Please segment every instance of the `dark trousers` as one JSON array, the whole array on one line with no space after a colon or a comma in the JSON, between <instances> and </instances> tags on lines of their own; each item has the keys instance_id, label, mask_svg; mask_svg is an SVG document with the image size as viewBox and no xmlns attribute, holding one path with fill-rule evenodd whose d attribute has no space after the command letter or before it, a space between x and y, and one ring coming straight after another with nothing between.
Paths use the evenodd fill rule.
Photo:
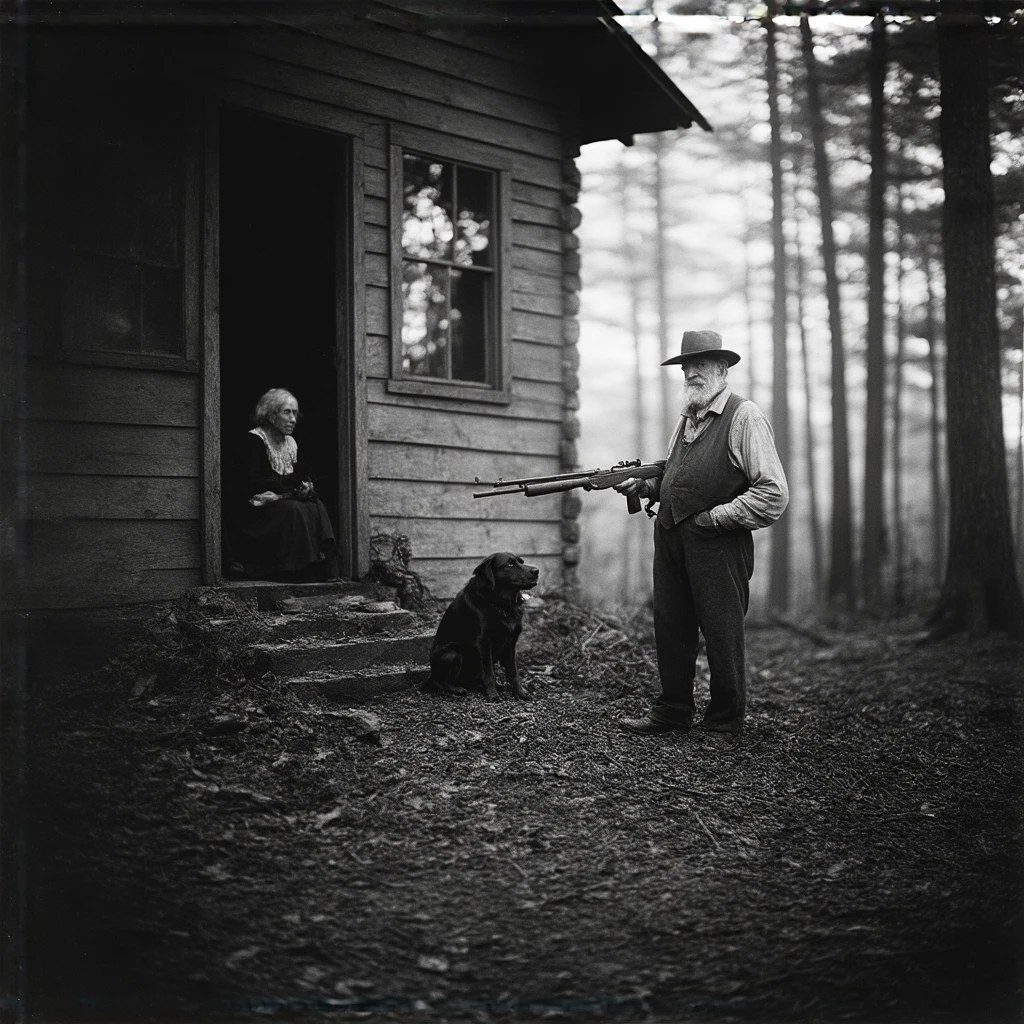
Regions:
<instances>
[{"instance_id":1,"label":"dark trousers","mask_svg":"<svg viewBox=\"0 0 1024 1024\"><path fill-rule=\"evenodd\" d=\"M668 529L655 525L653 610L658 663L662 692L652 712L654 717L673 722L690 722L694 713L694 683L698 645L698 630L704 635L710 672L710 702L703 717L705 726L726 731L742 729L746 697L744 618L749 602L749 581L753 568L753 543L750 531L741 529L719 533L696 526L692 517Z\"/></svg>"}]
</instances>

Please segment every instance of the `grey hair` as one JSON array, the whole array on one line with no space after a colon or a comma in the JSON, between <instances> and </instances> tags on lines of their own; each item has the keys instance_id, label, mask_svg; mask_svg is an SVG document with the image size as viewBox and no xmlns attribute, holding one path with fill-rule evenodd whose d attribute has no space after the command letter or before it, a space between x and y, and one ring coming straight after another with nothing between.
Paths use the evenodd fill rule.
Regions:
<instances>
[{"instance_id":1,"label":"grey hair","mask_svg":"<svg viewBox=\"0 0 1024 1024\"><path fill-rule=\"evenodd\" d=\"M298 401L293 394L285 389L273 388L264 393L258 401L252 415L253 424L259 426L270 424L271 419L283 406L289 398L298 405Z\"/></svg>"}]
</instances>

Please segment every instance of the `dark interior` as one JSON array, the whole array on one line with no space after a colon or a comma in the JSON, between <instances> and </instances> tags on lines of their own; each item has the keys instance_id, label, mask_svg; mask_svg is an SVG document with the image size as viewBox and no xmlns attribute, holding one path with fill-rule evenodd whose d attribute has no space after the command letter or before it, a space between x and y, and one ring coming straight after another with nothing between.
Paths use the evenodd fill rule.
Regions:
<instances>
[{"instance_id":1,"label":"dark interior","mask_svg":"<svg viewBox=\"0 0 1024 1024\"><path fill-rule=\"evenodd\" d=\"M296 435L301 463L309 472L338 532L338 394L335 364L336 314L336 196L340 166L336 140L327 134L247 112L230 111L222 119L220 198L220 332L222 480L224 520L229 523L232 504L247 499L238 471L238 452L251 425L251 414L259 397L269 388L284 388L296 395L301 415ZM230 531L225 535L225 555L230 549Z\"/></svg>"}]
</instances>

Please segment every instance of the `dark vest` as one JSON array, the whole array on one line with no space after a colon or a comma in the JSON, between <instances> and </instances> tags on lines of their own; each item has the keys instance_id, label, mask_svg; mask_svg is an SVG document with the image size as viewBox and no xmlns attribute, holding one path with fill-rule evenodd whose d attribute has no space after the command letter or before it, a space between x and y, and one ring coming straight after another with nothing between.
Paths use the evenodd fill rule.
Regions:
<instances>
[{"instance_id":1,"label":"dark vest","mask_svg":"<svg viewBox=\"0 0 1024 1024\"><path fill-rule=\"evenodd\" d=\"M671 454L661 483L658 524L667 529L700 512L731 501L749 488L749 482L744 473L733 465L729 452L729 437L736 410L746 400L732 393L720 415L709 414L710 421L702 432L689 444L684 443L681 432Z\"/></svg>"}]
</instances>

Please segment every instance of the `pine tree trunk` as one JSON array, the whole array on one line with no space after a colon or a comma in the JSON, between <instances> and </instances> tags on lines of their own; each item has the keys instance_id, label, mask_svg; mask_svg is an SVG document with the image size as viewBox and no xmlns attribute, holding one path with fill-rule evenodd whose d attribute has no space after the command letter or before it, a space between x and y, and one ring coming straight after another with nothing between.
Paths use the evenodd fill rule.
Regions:
<instances>
[{"instance_id":1,"label":"pine tree trunk","mask_svg":"<svg viewBox=\"0 0 1024 1024\"><path fill-rule=\"evenodd\" d=\"M1018 570L1024 567L1024 307L1019 311L1018 338L1022 344L1020 371L1020 385L1018 399L1018 434L1017 467L1016 546Z\"/></svg>"},{"instance_id":2,"label":"pine tree trunk","mask_svg":"<svg viewBox=\"0 0 1024 1024\"><path fill-rule=\"evenodd\" d=\"M831 600L851 608L857 599L853 563L853 541L845 363L839 281L836 264L836 249L832 225L834 216L830 171L825 145L825 130L822 112L817 67L809 18L805 14L801 19L801 38L807 78L808 107L814 151L822 236L822 258L825 276L832 355L832 516L828 594Z\"/></svg>"},{"instance_id":3,"label":"pine tree trunk","mask_svg":"<svg viewBox=\"0 0 1024 1024\"><path fill-rule=\"evenodd\" d=\"M926 315L926 333L928 341L928 367L931 380L930 391L930 464L932 512L932 559L935 587L940 588L943 580L945 544L945 521L944 510L946 506L943 493L941 435L941 393L937 306L935 283L936 268L930 251L925 258L927 298Z\"/></svg>"},{"instance_id":4,"label":"pine tree trunk","mask_svg":"<svg viewBox=\"0 0 1024 1024\"><path fill-rule=\"evenodd\" d=\"M904 254L903 234L904 226L902 186L897 193L896 222L898 264L897 269L896 295L897 309L895 321L896 348L893 367L892 424L891 453L892 475L893 588L893 600L896 610L902 610L906 597L905 525L903 513L902 444L903 421L902 412L903 374L905 343L905 326L903 306L903 277L902 262Z\"/></svg>"},{"instance_id":5,"label":"pine tree trunk","mask_svg":"<svg viewBox=\"0 0 1024 1024\"><path fill-rule=\"evenodd\" d=\"M823 556L820 532L820 515L818 505L814 434L812 419L813 400L812 377L810 365L808 340L804 308L806 287L802 240L800 236L801 219L797 218L794 232L795 250L797 313L801 350L805 406L806 468L808 491L809 527L811 541L812 575L811 600L816 601L820 593L824 576L823 567Z\"/></svg>"},{"instance_id":6,"label":"pine tree trunk","mask_svg":"<svg viewBox=\"0 0 1024 1024\"><path fill-rule=\"evenodd\" d=\"M751 245L753 238L753 230L750 220L749 210L745 198L743 202L744 220L744 265L743 290L746 319L747 343L748 354L746 359L747 387L746 397L758 403L759 382L756 375L757 360L755 354L755 323L753 293L753 270L751 256Z\"/></svg>"},{"instance_id":7,"label":"pine tree trunk","mask_svg":"<svg viewBox=\"0 0 1024 1024\"><path fill-rule=\"evenodd\" d=\"M964 629L974 634L994 627L1024 639L1024 603L1014 562L1001 401L1000 353L996 317L993 187L991 175L988 100L988 27L984 21L940 23L938 31L941 90L940 128L945 198L942 229L946 284L947 406L947 455L949 467L950 511L949 541L945 584L930 621L932 637Z\"/></svg>"},{"instance_id":8,"label":"pine tree trunk","mask_svg":"<svg viewBox=\"0 0 1024 1024\"><path fill-rule=\"evenodd\" d=\"M870 154L871 166L869 191L868 296L866 339L866 424L863 507L862 579L863 597L866 607L878 610L882 598L881 569L886 550L884 510L885 324L885 238L887 169L886 160L884 90L887 66L885 18L880 12L873 21L869 67L871 105L870 112Z\"/></svg>"},{"instance_id":9,"label":"pine tree trunk","mask_svg":"<svg viewBox=\"0 0 1024 1024\"><path fill-rule=\"evenodd\" d=\"M789 420L788 397L786 250L784 228L782 146L778 90L778 66L776 48L776 29L773 17L776 0L769 0L768 14L765 20L767 39L767 59L766 66L770 129L770 153L773 209L772 222L774 287L773 292L773 375L771 419L778 453L784 467L789 464ZM771 572L769 582L769 602L775 610L784 611L789 609L790 583L790 539L789 522L793 514L792 503L788 514L774 524L771 531Z\"/></svg>"}]
</instances>

